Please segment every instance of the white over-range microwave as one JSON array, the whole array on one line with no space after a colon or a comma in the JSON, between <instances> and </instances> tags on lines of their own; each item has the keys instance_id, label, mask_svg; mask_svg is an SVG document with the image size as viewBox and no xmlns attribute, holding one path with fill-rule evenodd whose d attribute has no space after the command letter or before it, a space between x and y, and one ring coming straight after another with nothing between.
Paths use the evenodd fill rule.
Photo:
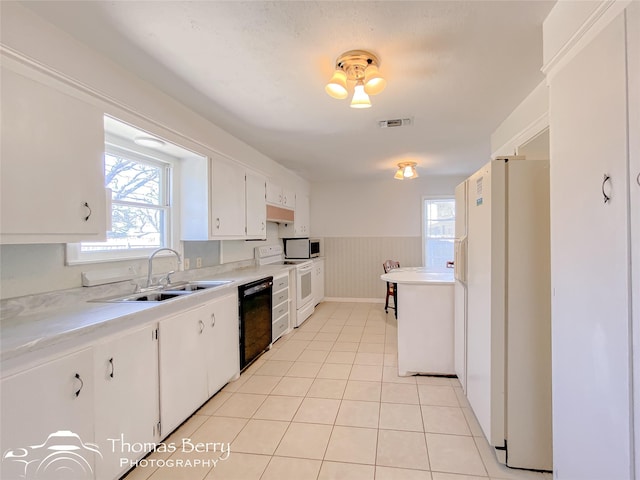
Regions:
<instances>
[{"instance_id":1,"label":"white over-range microwave","mask_svg":"<svg viewBox=\"0 0 640 480\"><path fill-rule=\"evenodd\" d=\"M307 238L303 239L284 239L285 258L296 259L306 259L320 256L321 241L317 239L310 239Z\"/></svg>"}]
</instances>

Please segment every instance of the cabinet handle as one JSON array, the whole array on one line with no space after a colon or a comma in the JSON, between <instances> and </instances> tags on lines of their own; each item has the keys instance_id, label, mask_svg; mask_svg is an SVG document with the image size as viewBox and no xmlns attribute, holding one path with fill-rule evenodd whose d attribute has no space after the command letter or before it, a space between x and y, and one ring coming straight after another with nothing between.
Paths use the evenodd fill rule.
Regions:
<instances>
[{"instance_id":1,"label":"cabinet handle","mask_svg":"<svg viewBox=\"0 0 640 480\"><path fill-rule=\"evenodd\" d=\"M84 220L85 222L89 220L89 219L92 214L92 210L89 205L88 202L84 202L83 205L84 207L88 209L88 213L84 218Z\"/></svg>"},{"instance_id":2,"label":"cabinet handle","mask_svg":"<svg viewBox=\"0 0 640 480\"><path fill-rule=\"evenodd\" d=\"M216 228L219 229L220 227L220 218L216 218Z\"/></svg>"},{"instance_id":3,"label":"cabinet handle","mask_svg":"<svg viewBox=\"0 0 640 480\"><path fill-rule=\"evenodd\" d=\"M636 181L639 186L640 184L640 173L639 173L636 178Z\"/></svg>"},{"instance_id":4,"label":"cabinet handle","mask_svg":"<svg viewBox=\"0 0 640 480\"><path fill-rule=\"evenodd\" d=\"M75 393L75 397L78 397L84 385L84 383L79 374L77 372L74 377L75 378L80 381L80 385L79 389L74 392Z\"/></svg>"},{"instance_id":5,"label":"cabinet handle","mask_svg":"<svg viewBox=\"0 0 640 480\"><path fill-rule=\"evenodd\" d=\"M216 321L215 313L212 313L211 316L212 323L211 324L212 329L215 325Z\"/></svg>"},{"instance_id":6,"label":"cabinet handle","mask_svg":"<svg viewBox=\"0 0 640 480\"><path fill-rule=\"evenodd\" d=\"M111 371L109 375L112 378L114 378L114 365L113 358L112 356L109 360L110 368L111 366Z\"/></svg>"},{"instance_id":7,"label":"cabinet handle","mask_svg":"<svg viewBox=\"0 0 640 480\"><path fill-rule=\"evenodd\" d=\"M261 228L264 232L265 228L265 222L262 222L262 228Z\"/></svg>"},{"instance_id":8,"label":"cabinet handle","mask_svg":"<svg viewBox=\"0 0 640 480\"><path fill-rule=\"evenodd\" d=\"M199 320L200 330L200 332L198 333L202 334L204 330L205 326L204 322L201 320Z\"/></svg>"},{"instance_id":9,"label":"cabinet handle","mask_svg":"<svg viewBox=\"0 0 640 480\"><path fill-rule=\"evenodd\" d=\"M611 198L605 191L605 185L606 183L611 181L611 177L609 175L605 174L604 173L604 178L602 184L602 192L604 199L604 203L606 204Z\"/></svg>"}]
</instances>

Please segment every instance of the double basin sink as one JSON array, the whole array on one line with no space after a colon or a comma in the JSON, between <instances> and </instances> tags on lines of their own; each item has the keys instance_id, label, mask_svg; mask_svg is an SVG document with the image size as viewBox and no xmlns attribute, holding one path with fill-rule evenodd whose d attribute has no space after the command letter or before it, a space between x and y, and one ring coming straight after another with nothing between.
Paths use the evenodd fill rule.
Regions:
<instances>
[{"instance_id":1,"label":"double basin sink","mask_svg":"<svg viewBox=\"0 0 640 480\"><path fill-rule=\"evenodd\" d=\"M97 302L117 303L128 302L161 302L177 298L203 290L220 287L232 282L229 280L222 280L220 281L199 281L181 282L146 291L123 296L99 300Z\"/></svg>"}]
</instances>

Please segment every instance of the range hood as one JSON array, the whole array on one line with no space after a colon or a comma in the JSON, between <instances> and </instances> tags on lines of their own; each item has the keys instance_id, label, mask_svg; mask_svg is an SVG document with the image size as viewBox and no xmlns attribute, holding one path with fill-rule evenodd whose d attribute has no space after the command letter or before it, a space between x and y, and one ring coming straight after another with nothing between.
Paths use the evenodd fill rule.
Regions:
<instances>
[{"instance_id":1,"label":"range hood","mask_svg":"<svg viewBox=\"0 0 640 480\"><path fill-rule=\"evenodd\" d=\"M283 208L272 205L267 205L266 209L266 217L267 221L278 223L290 223L294 221L294 211L290 209Z\"/></svg>"}]
</instances>

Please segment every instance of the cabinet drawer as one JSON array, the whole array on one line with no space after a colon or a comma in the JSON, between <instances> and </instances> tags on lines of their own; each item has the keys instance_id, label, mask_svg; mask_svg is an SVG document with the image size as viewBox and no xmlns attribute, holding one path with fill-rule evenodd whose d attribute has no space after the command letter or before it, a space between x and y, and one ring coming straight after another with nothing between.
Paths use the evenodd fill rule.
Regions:
<instances>
[{"instance_id":1,"label":"cabinet drawer","mask_svg":"<svg viewBox=\"0 0 640 480\"><path fill-rule=\"evenodd\" d=\"M272 326L272 341L274 341L280 337L288 328L288 314L287 314L275 322Z\"/></svg>"},{"instance_id":2,"label":"cabinet drawer","mask_svg":"<svg viewBox=\"0 0 640 480\"><path fill-rule=\"evenodd\" d=\"M282 291L274 293L273 296L273 305L275 306L280 304L288 299L288 289Z\"/></svg>"},{"instance_id":3,"label":"cabinet drawer","mask_svg":"<svg viewBox=\"0 0 640 480\"><path fill-rule=\"evenodd\" d=\"M273 283L273 287L272 292L276 292L287 287L288 287L289 282L289 278L288 276L289 275L274 279Z\"/></svg>"},{"instance_id":4,"label":"cabinet drawer","mask_svg":"<svg viewBox=\"0 0 640 480\"><path fill-rule=\"evenodd\" d=\"M272 318L277 319L288 312L288 302L281 303L283 304L278 305L273 309L273 313Z\"/></svg>"}]
</instances>

